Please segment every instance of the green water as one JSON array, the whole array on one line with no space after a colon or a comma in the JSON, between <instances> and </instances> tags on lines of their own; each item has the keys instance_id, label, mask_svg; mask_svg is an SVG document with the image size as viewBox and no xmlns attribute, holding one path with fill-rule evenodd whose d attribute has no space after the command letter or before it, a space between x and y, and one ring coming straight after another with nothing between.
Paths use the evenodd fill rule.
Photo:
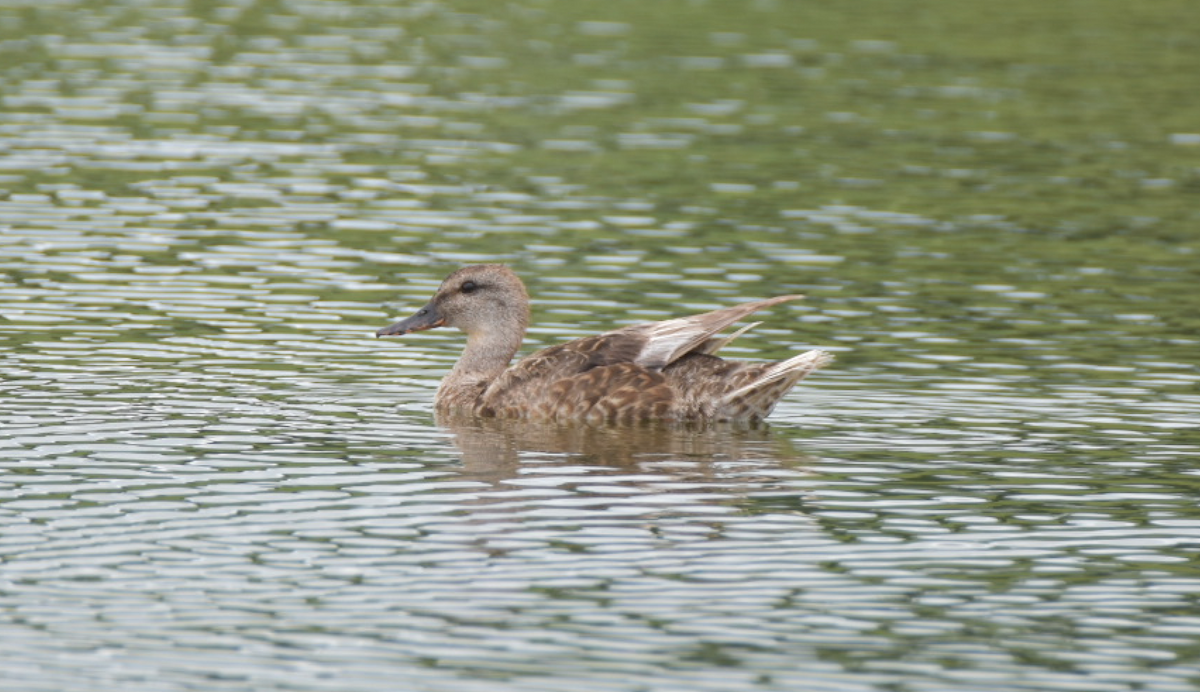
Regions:
<instances>
[{"instance_id":1,"label":"green water","mask_svg":"<svg viewBox=\"0 0 1200 692\"><path fill-rule=\"evenodd\" d=\"M0 686L7 690L502 690L693 691L1190 690L1196 687L1199 376L1200 124L1200 44L1190 3L709 0L456 2L37 2L0 5L0 640ZM433 420L432 390L461 350L461 335L436 331L384 343L373 330L421 305L452 267L489 260L513 265L536 300L527 350L597 331L778 294L806 293L806 301L773 309L727 355L760 360L823 347L838 360L789 394L765 429L623 430Z\"/></svg>"}]
</instances>

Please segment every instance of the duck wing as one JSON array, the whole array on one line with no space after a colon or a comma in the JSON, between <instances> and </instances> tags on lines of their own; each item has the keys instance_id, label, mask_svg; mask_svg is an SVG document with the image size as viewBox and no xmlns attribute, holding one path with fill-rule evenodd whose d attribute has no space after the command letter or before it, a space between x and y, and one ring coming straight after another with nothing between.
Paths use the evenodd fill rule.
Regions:
<instances>
[{"instance_id":1,"label":"duck wing","mask_svg":"<svg viewBox=\"0 0 1200 692\"><path fill-rule=\"evenodd\" d=\"M606 371L616 366L627 366L639 371L647 371L642 367L633 365L646 340L641 336L618 330L552 346L529 355L515 363L489 384L480 399L480 412L486 415L519 415L520 409L535 408L562 395L553 386L568 381L581 385L585 384L592 391L605 386L607 379L597 370ZM573 378L590 373L584 382Z\"/></svg>"},{"instance_id":2,"label":"duck wing","mask_svg":"<svg viewBox=\"0 0 1200 692\"><path fill-rule=\"evenodd\" d=\"M479 411L485 415L519 415L522 410L547 407L576 409L608 401L618 406L647 405L657 409L673 396L660 371L691 352L712 353L746 330L741 330L728 337L714 337L717 333L744 317L757 311L801 296L787 295L746 303L692 316L630 326L598 335L579 339L543 349L520 360L491 383L481 397Z\"/></svg>"},{"instance_id":3,"label":"duck wing","mask_svg":"<svg viewBox=\"0 0 1200 692\"><path fill-rule=\"evenodd\" d=\"M727 339L710 342L710 338L730 325L755 312L780 303L801 298L801 295L786 295L750 302L691 316L627 327L610 333L614 335L624 333L642 339L640 350L632 360L637 364L653 370L660 370L686 354L697 350L710 353L723 346L745 330L739 331Z\"/></svg>"}]
</instances>

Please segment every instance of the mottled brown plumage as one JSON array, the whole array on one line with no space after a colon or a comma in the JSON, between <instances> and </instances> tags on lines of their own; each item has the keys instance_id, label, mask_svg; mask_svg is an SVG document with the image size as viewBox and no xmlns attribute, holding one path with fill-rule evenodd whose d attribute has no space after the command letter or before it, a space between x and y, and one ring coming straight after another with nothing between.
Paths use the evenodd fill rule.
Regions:
<instances>
[{"instance_id":1,"label":"mottled brown plumage","mask_svg":"<svg viewBox=\"0 0 1200 692\"><path fill-rule=\"evenodd\" d=\"M467 333L467 344L459 361L441 383L434 402L439 411L471 412L483 416L622 422L656 419L685 420L757 420L767 417L781 397L808 374L829 363L832 357L821 350L810 351L777 363L750 363L724 360L713 354L749 327L722 338L717 333L756 311L802 296L786 295L737 305L693 316L635 325L546 348L509 365L520 346L529 323L529 301L523 282L509 269L501 265L475 265L462 268L446 278L428 304L412 316L378 331L376 336L399 335L441 326L453 326Z\"/></svg>"}]
</instances>

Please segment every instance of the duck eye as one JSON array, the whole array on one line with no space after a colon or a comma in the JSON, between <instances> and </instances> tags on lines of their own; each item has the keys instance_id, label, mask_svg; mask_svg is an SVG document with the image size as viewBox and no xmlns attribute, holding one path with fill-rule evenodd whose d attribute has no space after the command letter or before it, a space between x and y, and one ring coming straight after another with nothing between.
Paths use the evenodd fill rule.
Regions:
<instances>
[{"instance_id":1,"label":"duck eye","mask_svg":"<svg viewBox=\"0 0 1200 692\"><path fill-rule=\"evenodd\" d=\"M465 281L460 287L460 291L465 294L470 294L477 290L478 286L475 282L471 281Z\"/></svg>"}]
</instances>

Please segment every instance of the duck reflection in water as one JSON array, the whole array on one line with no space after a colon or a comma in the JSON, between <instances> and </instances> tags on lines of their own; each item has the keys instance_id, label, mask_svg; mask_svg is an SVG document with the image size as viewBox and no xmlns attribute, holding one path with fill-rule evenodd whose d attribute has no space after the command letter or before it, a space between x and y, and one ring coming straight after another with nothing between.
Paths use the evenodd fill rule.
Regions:
<instances>
[{"instance_id":1,"label":"duck reflection in water","mask_svg":"<svg viewBox=\"0 0 1200 692\"><path fill-rule=\"evenodd\" d=\"M630 326L546 348L509 365L522 342L530 320L530 303L524 284L511 269L501 265L473 265L455 271L444 280L428 304L409 317L377 331L377 336L401 335L442 326L456 327L468 335L462 356L442 382L434 400L438 413L471 413L477 416L578 422L693 421L760 421L769 415L779 401L797 382L833 360L826 352L815 349L772 364L725 360L714 354L754 324L722 337L717 334L749 314L802 296L786 295L745 303L697 315Z\"/></svg>"},{"instance_id":2,"label":"duck reflection in water","mask_svg":"<svg viewBox=\"0 0 1200 692\"><path fill-rule=\"evenodd\" d=\"M436 414L437 424L452 434L452 441L462 456L464 476L493 484L527 473L530 469L597 468L640 475L651 473L678 481L705 482L731 472L748 481L759 470L773 478L780 468L806 466L811 460L794 446L787 436L773 432L767 424L715 422L687 423L657 421L629 424L564 423L542 420L485 418L462 412Z\"/></svg>"}]
</instances>

